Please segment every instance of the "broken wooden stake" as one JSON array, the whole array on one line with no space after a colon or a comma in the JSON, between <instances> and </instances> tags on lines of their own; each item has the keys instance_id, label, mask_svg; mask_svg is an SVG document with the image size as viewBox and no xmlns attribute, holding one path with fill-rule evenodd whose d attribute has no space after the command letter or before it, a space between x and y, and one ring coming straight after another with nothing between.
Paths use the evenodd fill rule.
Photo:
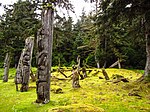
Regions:
<instances>
[{"instance_id":1,"label":"broken wooden stake","mask_svg":"<svg viewBox=\"0 0 150 112\"><path fill-rule=\"evenodd\" d=\"M78 70L75 70L75 68L72 72L73 76L72 77L72 87L75 88L80 88L79 79L79 75Z\"/></svg>"},{"instance_id":2,"label":"broken wooden stake","mask_svg":"<svg viewBox=\"0 0 150 112\"><path fill-rule=\"evenodd\" d=\"M110 79L107 73L103 67L102 72L106 80L109 80Z\"/></svg>"}]
</instances>

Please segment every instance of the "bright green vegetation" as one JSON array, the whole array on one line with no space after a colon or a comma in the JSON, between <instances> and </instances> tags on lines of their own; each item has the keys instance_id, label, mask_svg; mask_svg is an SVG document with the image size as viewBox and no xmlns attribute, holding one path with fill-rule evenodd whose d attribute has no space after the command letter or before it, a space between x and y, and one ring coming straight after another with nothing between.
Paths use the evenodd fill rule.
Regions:
<instances>
[{"instance_id":1,"label":"bright green vegetation","mask_svg":"<svg viewBox=\"0 0 150 112\"><path fill-rule=\"evenodd\" d=\"M107 81L104 79L99 79L99 76L103 77L102 73L100 71L97 75L93 75L94 73L98 71L98 69L93 69L93 70L88 76L86 79L80 81L81 88L77 89L72 89L71 82L70 78L66 79L62 75L57 72L52 73L52 75L60 79L65 79L63 80L59 80L53 77L51 80L51 99L50 103L45 105L43 104L37 104L33 102L36 100L36 85L35 81L30 83L30 88L28 92L17 92L15 89L15 85L12 78L10 77L9 81L7 83L3 83L1 79L0 81L0 111L3 112L59 112L149 112L150 110L150 83L145 84L139 83L135 83L135 80L141 76L142 74L139 72L134 70L118 69L106 69L106 70L110 77L114 74L118 74L124 76L124 77L129 79L131 81L128 83L121 82L117 83L112 83L111 81ZM129 96L128 94L134 92L141 96L142 97L136 96ZM15 74L15 69L11 69L10 71L10 76L15 76L11 74ZM72 72L68 71L64 73L69 76ZM0 77L2 74L2 69L0 69ZM33 71L37 69L35 67Z\"/></svg>"}]
</instances>

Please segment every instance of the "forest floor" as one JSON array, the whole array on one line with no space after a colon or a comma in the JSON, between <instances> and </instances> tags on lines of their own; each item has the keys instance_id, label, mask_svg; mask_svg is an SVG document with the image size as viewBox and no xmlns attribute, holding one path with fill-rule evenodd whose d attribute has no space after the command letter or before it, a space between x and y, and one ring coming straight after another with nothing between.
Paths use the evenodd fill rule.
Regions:
<instances>
[{"instance_id":1,"label":"forest floor","mask_svg":"<svg viewBox=\"0 0 150 112\"><path fill-rule=\"evenodd\" d=\"M116 69L105 69L111 80L106 81L100 69L90 69L93 71L87 75L89 76L83 80L80 80L80 84L81 88L73 89L71 83L72 82L70 78L66 78L61 74L56 71L52 73L51 86L50 103L46 104L38 104L33 102L36 100L36 82L30 82L29 86L30 88L28 92L20 92L15 90L15 86L13 78L15 74L15 69L10 69L9 81L5 83L2 81L3 69L0 69L0 112L150 112L150 83L139 83L135 82L138 77L142 76L142 72L139 70ZM130 82L117 81L111 77L117 74L123 76ZM68 77L71 73L71 71L63 71ZM36 70L36 68L33 68L34 73Z\"/></svg>"}]
</instances>

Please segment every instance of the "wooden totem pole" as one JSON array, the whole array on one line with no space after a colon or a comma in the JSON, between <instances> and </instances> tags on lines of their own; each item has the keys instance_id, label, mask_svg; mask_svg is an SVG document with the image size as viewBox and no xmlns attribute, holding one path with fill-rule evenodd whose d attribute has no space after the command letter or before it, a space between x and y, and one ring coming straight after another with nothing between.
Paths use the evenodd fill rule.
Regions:
<instances>
[{"instance_id":1,"label":"wooden totem pole","mask_svg":"<svg viewBox=\"0 0 150 112\"><path fill-rule=\"evenodd\" d=\"M3 82L7 82L8 80L9 71L10 59L10 55L11 54L7 53L4 61L4 71Z\"/></svg>"},{"instance_id":2,"label":"wooden totem pole","mask_svg":"<svg viewBox=\"0 0 150 112\"><path fill-rule=\"evenodd\" d=\"M32 37L28 37L25 42L25 46L20 57L20 58L17 69L16 73L15 82L16 86L16 90L18 90L18 84L22 83L21 84L20 92L21 90L21 92L28 91L29 82L30 74L31 65L32 55L34 43L34 38Z\"/></svg>"},{"instance_id":3,"label":"wooden totem pole","mask_svg":"<svg viewBox=\"0 0 150 112\"><path fill-rule=\"evenodd\" d=\"M50 100L50 74L52 59L52 54L53 36L53 20L54 14L52 6L52 2L51 4L50 0L46 0L44 3L44 7L45 6L42 11L42 27L39 31L38 33L38 37L37 41L38 49L37 66L37 81L36 83L37 87L36 92L37 90L37 98L36 102L39 103L43 103L45 104L49 102Z\"/></svg>"}]
</instances>

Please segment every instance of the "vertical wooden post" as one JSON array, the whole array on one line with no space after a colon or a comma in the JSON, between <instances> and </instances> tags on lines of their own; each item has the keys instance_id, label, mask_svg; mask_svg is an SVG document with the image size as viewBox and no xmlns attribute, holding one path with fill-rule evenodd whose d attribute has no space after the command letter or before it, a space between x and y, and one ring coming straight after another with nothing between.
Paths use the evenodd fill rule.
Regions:
<instances>
[{"instance_id":1,"label":"vertical wooden post","mask_svg":"<svg viewBox=\"0 0 150 112\"><path fill-rule=\"evenodd\" d=\"M78 65L77 66L77 71L79 75L81 78L82 81L84 79L83 75L80 74L80 55L78 55L77 60Z\"/></svg>"},{"instance_id":2,"label":"vertical wooden post","mask_svg":"<svg viewBox=\"0 0 150 112\"><path fill-rule=\"evenodd\" d=\"M34 37L28 37L25 41L25 46L23 50L22 51L18 64L16 72L15 80L16 88L17 92L18 90L18 84L21 84L20 92L21 90L21 92L28 91L29 82L30 72L31 67L32 55L34 43Z\"/></svg>"},{"instance_id":3,"label":"vertical wooden post","mask_svg":"<svg viewBox=\"0 0 150 112\"><path fill-rule=\"evenodd\" d=\"M118 59L118 68L121 69L120 59Z\"/></svg>"},{"instance_id":4,"label":"vertical wooden post","mask_svg":"<svg viewBox=\"0 0 150 112\"><path fill-rule=\"evenodd\" d=\"M37 66L38 64L37 73L37 79L36 86L37 84L36 90L37 94L37 98L36 102L39 103L44 103L44 104L49 102L50 100L50 75L52 59L52 54L53 36L53 21L54 13L52 8L48 7L47 8L43 8L42 15L42 27L38 33L38 38L37 42L38 48L38 53ZM47 4L51 3L49 2L51 1L47 1Z\"/></svg>"},{"instance_id":5,"label":"vertical wooden post","mask_svg":"<svg viewBox=\"0 0 150 112\"><path fill-rule=\"evenodd\" d=\"M75 88L80 88L79 79L79 74L77 69L76 71L76 67L73 67L72 75L73 73L72 80L72 87Z\"/></svg>"},{"instance_id":6,"label":"vertical wooden post","mask_svg":"<svg viewBox=\"0 0 150 112\"><path fill-rule=\"evenodd\" d=\"M9 71L10 61L10 54L8 53L6 53L6 56L4 62L4 71L3 82L7 82L8 80Z\"/></svg>"},{"instance_id":7,"label":"vertical wooden post","mask_svg":"<svg viewBox=\"0 0 150 112\"><path fill-rule=\"evenodd\" d=\"M25 41L25 46L24 50L22 54L22 79L21 86L20 90L21 92L28 91L29 82L30 74L31 65L32 55L34 43L34 38L32 37L28 37Z\"/></svg>"},{"instance_id":8,"label":"vertical wooden post","mask_svg":"<svg viewBox=\"0 0 150 112\"><path fill-rule=\"evenodd\" d=\"M16 91L18 91L18 84L21 84L22 82L22 67L23 69L22 60L23 56L24 52L23 54L24 50L25 49L23 49L19 60L18 65L16 70L15 81L14 81L16 85Z\"/></svg>"}]
</instances>

